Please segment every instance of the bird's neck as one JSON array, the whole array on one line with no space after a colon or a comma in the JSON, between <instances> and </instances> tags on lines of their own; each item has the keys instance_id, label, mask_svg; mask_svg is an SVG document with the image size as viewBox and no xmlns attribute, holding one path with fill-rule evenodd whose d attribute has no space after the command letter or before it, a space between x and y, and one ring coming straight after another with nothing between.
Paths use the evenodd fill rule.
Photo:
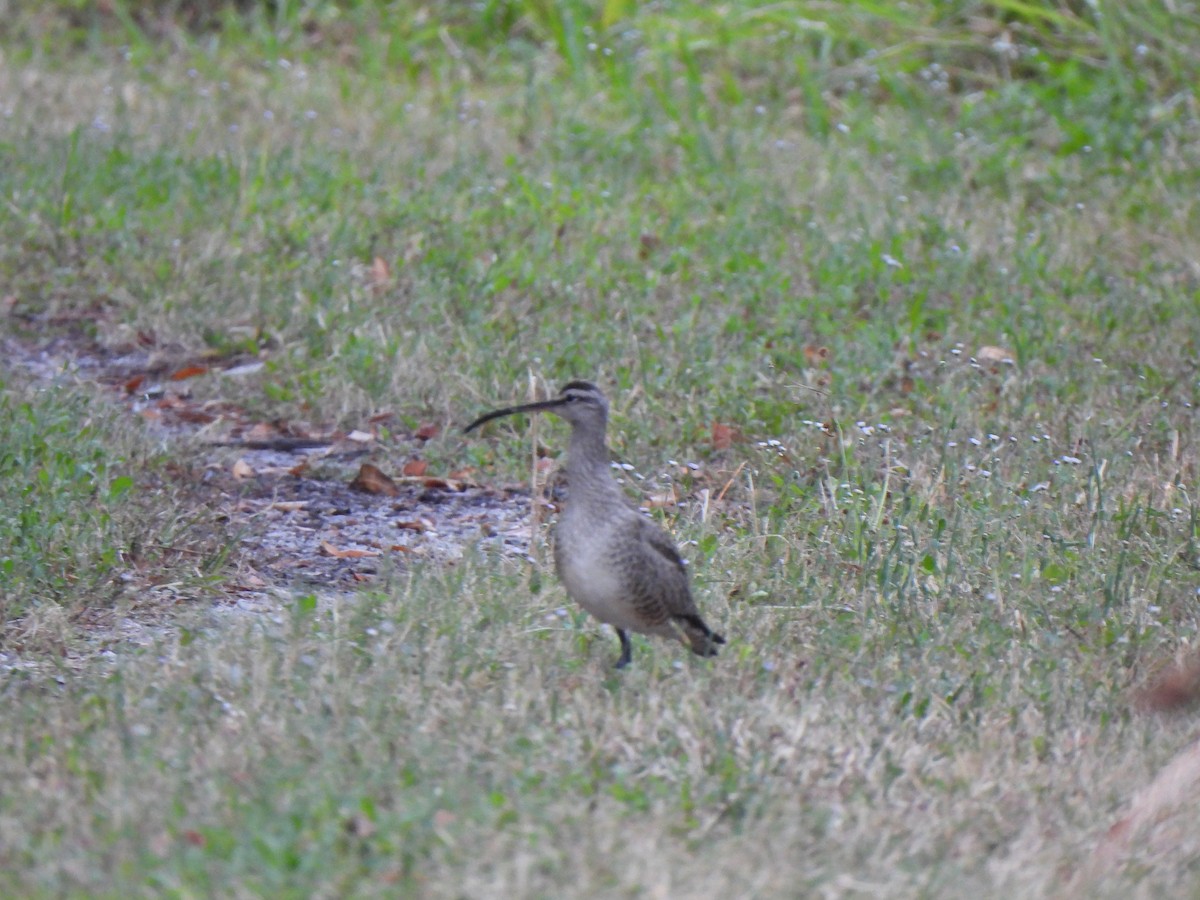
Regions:
<instances>
[{"instance_id":1,"label":"bird's neck","mask_svg":"<svg viewBox=\"0 0 1200 900\"><path fill-rule=\"evenodd\" d=\"M583 494L621 495L620 489L611 474L611 460L604 434L576 427L572 431L569 446L567 463L568 489L574 497Z\"/></svg>"}]
</instances>

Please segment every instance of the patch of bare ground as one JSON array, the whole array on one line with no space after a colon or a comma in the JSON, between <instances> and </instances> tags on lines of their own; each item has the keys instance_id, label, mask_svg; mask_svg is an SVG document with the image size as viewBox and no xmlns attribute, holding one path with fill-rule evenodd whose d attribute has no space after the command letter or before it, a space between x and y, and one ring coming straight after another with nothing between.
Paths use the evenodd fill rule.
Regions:
<instances>
[{"instance_id":1,"label":"patch of bare ground","mask_svg":"<svg viewBox=\"0 0 1200 900\"><path fill-rule=\"evenodd\" d=\"M189 355L176 348L127 347L114 352L76 333L38 342L6 337L3 357L9 367L33 379L95 385L100 395L146 422L154 435L184 448L174 474L194 485L194 499L234 536L227 577L211 599L226 611L277 612L283 599L295 594L350 590L422 561L451 565L471 548L523 557L531 537L529 492L520 486L492 487L475 484L464 470L442 477L427 473L418 451L438 428L430 425L410 434L396 428L387 414L350 431L294 423L257 421L239 406L218 397L197 400L188 386L195 378L236 378L263 366L252 354ZM157 586L125 616L97 609L85 625L106 642L142 642L165 626L173 601L170 586ZM383 439L380 425L390 425Z\"/></svg>"}]
</instances>

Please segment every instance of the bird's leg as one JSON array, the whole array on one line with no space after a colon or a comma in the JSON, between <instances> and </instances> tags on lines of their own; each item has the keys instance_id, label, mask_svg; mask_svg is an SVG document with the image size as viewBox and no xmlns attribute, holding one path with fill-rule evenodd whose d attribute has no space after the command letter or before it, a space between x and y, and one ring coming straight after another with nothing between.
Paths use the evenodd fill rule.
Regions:
<instances>
[{"instance_id":1,"label":"bird's leg","mask_svg":"<svg viewBox=\"0 0 1200 900\"><path fill-rule=\"evenodd\" d=\"M626 630L617 628L616 632L619 638L621 645L621 654L615 666L618 670L627 666L631 661L632 648L629 636Z\"/></svg>"}]
</instances>

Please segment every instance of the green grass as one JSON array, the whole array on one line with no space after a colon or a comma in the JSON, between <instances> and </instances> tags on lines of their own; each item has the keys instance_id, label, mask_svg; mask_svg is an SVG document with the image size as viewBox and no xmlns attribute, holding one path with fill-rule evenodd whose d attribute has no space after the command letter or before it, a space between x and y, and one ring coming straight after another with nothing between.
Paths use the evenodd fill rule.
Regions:
<instances>
[{"instance_id":1,"label":"green grass","mask_svg":"<svg viewBox=\"0 0 1200 900\"><path fill-rule=\"evenodd\" d=\"M193 508L195 501L189 486L171 475L171 459L120 413L93 394L64 387L36 390L0 381L0 611L5 625L0 645L30 654L78 652L78 624L112 626L114 613L128 614L139 607L156 606L169 596L202 591L204 580L221 568L228 539L213 532L210 515Z\"/></svg>"},{"instance_id":2,"label":"green grass","mask_svg":"<svg viewBox=\"0 0 1200 900\"><path fill-rule=\"evenodd\" d=\"M469 552L461 565L403 573L362 594L289 599L277 617L182 616L147 649L94 660L54 681L39 667L7 673L0 689L0 881L9 894L687 896L1058 894L1138 788L1190 739L1188 725L1133 716L1129 694L1160 661L1197 640L1197 356L1200 28L1193 5L1036 3L880 4L430 3L416 16L404 4L311 3L205 13L186 3L23 6L0 29L6 118L0 119L0 293L15 298L3 327L29 337L66 316L111 348L147 333L164 345L260 351L267 364L257 376L193 380L197 398L222 395L265 417L355 425L388 408L405 423L454 423L578 376L599 381L613 400L612 444L647 494L671 480L688 503L657 515L686 546L704 613L731 641L713 665L683 659L665 643L638 642L633 670L614 675L615 641L576 611L544 568ZM81 431L79 396L16 387L11 373L0 404L1 522L9 635L32 616L156 602L141 580L118 590L125 547L212 541L165 482L161 448L91 402ZM434 466L500 482L525 477L530 449L515 421L467 439L449 427L425 447ZM1152 833L1114 879L1114 895L1195 892L1194 826ZM188 567L166 552L152 564L169 583ZM712 423L732 424L744 439L717 450ZM188 564L206 576L222 558L209 548ZM539 440L560 449L563 428L541 425ZM1014 363L987 361L986 346L1010 351Z\"/></svg>"}]
</instances>

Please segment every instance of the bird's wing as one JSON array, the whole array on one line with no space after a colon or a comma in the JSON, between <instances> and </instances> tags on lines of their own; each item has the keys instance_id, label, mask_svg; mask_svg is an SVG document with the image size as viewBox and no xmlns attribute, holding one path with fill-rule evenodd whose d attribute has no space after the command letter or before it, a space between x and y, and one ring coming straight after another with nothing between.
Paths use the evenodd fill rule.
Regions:
<instances>
[{"instance_id":1,"label":"bird's wing","mask_svg":"<svg viewBox=\"0 0 1200 900\"><path fill-rule=\"evenodd\" d=\"M700 656L716 655L716 645L724 642L724 638L711 630L702 618L691 594L687 570L674 542L666 532L647 519L642 519L641 532L644 565L635 568L633 591L635 598L647 607L652 607L678 630L676 636Z\"/></svg>"},{"instance_id":2,"label":"bird's wing","mask_svg":"<svg viewBox=\"0 0 1200 900\"><path fill-rule=\"evenodd\" d=\"M697 611L690 592L688 572L674 542L666 532L648 519L641 518L639 544L642 548L642 565L633 567L634 593L642 603L657 608L662 616L673 618L692 615Z\"/></svg>"},{"instance_id":3,"label":"bird's wing","mask_svg":"<svg viewBox=\"0 0 1200 900\"><path fill-rule=\"evenodd\" d=\"M676 544L664 530L649 520L643 517L638 517L641 524L641 532L643 541L675 568L679 570L686 579L687 571L685 564L678 551Z\"/></svg>"}]
</instances>

